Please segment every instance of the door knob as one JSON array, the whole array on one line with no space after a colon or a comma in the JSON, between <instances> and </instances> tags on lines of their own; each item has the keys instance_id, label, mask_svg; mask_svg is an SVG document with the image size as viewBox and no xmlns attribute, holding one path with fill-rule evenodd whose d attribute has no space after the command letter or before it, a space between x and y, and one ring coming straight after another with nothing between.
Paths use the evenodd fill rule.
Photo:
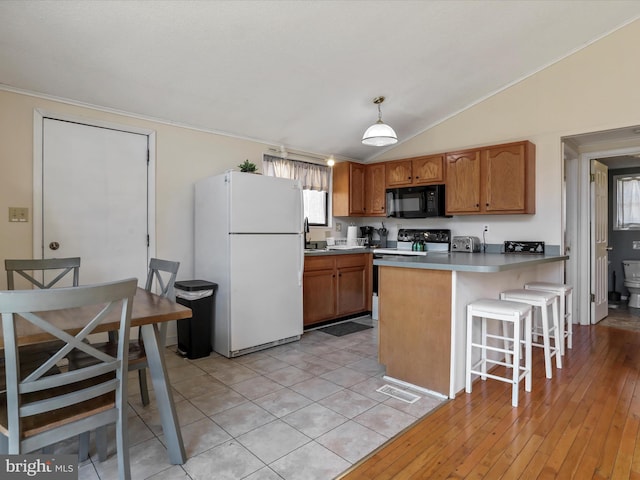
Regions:
<instances>
[{"instance_id":1,"label":"door knob","mask_svg":"<svg viewBox=\"0 0 640 480\"><path fill-rule=\"evenodd\" d=\"M60 246L59 243L54 241L49 244L49 248L52 250L57 250L59 247Z\"/></svg>"}]
</instances>

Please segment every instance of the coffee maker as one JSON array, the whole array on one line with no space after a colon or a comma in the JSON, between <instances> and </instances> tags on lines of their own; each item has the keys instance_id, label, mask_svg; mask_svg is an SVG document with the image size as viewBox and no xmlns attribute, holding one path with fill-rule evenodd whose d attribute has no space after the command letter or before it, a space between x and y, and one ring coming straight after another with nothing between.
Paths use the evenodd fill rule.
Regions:
<instances>
[{"instance_id":1,"label":"coffee maker","mask_svg":"<svg viewBox=\"0 0 640 480\"><path fill-rule=\"evenodd\" d=\"M361 237L365 239L364 241L364 245L368 247L372 245L372 238L374 230L375 229L371 226L362 226L361 228L360 226L361 233Z\"/></svg>"}]
</instances>

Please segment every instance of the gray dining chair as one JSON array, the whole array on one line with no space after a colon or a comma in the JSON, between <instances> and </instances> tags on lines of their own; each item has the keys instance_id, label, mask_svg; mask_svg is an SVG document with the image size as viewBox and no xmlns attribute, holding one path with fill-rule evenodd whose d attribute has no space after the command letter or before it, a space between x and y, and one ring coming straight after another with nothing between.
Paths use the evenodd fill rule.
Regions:
<instances>
[{"instance_id":1,"label":"gray dining chair","mask_svg":"<svg viewBox=\"0 0 640 480\"><path fill-rule=\"evenodd\" d=\"M18 276L27 280L31 287L36 287L42 289L48 289L60 284L62 279L71 276L72 286L76 287L79 283L79 270L81 261L80 257L71 257L67 258L43 259L5 259L5 267L7 278L7 290L14 290ZM38 361L41 357L48 358L52 352L56 351L62 346L57 340L45 343L26 346L20 348L23 363L27 364ZM53 276L53 278L46 277Z\"/></svg>"},{"instance_id":2,"label":"gray dining chair","mask_svg":"<svg viewBox=\"0 0 640 480\"><path fill-rule=\"evenodd\" d=\"M130 479L127 421L127 388L128 346L133 298L136 291L137 279L131 279L95 285L39 290L0 291L0 310L5 352L5 369L6 401L0 403L0 452L7 454L21 454L31 452L60 441L115 422L119 479ZM30 329L40 329L56 337L64 346L25 376L21 370L19 336L27 322ZM115 311L119 322L117 355L112 356L96 349L85 340L111 311ZM64 372L46 374L65 356L72 350L78 350L96 359L91 365ZM54 319L56 311L70 309L57 318L69 318L70 313L83 320L84 327L74 335L65 332Z\"/></svg>"},{"instance_id":3,"label":"gray dining chair","mask_svg":"<svg viewBox=\"0 0 640 480\"><path fill-rule=\"evenodd\" d=\"M145 286L145 290L152 292L155 286L158 295L175 301L175 291L174 286L180 262L153 258L150 261L148 274ZM148 364L140 330L139 330L137 339L130 342L129 353L129 371L137 370L138 372L141 400L144 406L149 405L149 397L147 379L147 372ZM165 346L166 338L167 322L162 322L159 328L159 339L161 348Z\"/></svg>"}]
</instances>

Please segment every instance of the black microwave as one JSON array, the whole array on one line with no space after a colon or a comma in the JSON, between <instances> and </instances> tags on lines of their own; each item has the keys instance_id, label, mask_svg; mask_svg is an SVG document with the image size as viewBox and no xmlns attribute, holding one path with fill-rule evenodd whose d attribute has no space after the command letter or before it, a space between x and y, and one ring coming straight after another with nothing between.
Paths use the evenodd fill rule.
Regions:
<instances>
[{"instance_id":1,"label":"black microwave","mask_svg":"<svg viewBox=\"0 0 640 480\"><path fill-rule=\"evenodd\" d=\"M445 185L427 185L422 186L399 188L386 190L386 208L388 217L409 218L421 218L445 216Z\"/></svg>"}]
</instances>

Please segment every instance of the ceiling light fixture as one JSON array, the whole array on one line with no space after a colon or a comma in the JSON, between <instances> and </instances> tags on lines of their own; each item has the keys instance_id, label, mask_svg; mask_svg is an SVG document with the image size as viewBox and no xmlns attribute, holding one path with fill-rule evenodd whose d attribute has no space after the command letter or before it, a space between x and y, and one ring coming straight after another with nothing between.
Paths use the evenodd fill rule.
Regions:
<instances>
[{"instance_id":1,"label":"ceiling light fixture","mask_svg":"<svg viewBox=\"0 0 640 480\"><path fill-rule=\"evenodd\" d=\"M384 96L381 96L374 98L373 103L378 106L378 118L377 122L368 128L365 132L362 139L362 144L373 146L387 146L397 143L397 136L394 130L388 125L383 122L381 116L381 109L380 105L384 102L385 98Z\"/></svg>"},{"instance_id":2,"label":"ceiling light fixture","mask_svg":"<svg viewBox=\"0 0 640 480\"><path fill-rule=\"evenodd\" d=\"M326 160L326 164L330 167L333 167L335 164L335 160L333 155L329 155L331 156Z\"/></svg>"}]
</instances>

